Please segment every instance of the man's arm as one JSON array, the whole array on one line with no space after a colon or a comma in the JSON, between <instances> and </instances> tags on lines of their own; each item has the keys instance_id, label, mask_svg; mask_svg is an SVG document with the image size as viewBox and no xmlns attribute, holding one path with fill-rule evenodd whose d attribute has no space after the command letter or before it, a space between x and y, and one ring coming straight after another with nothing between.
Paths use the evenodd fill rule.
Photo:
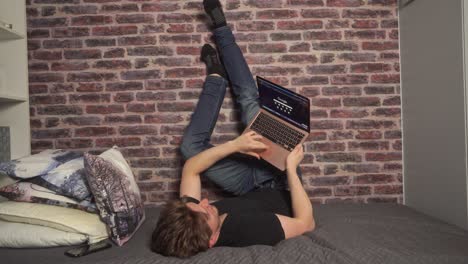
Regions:
<instances>
[{"instance_id":1,"label":"man's arm","mask_svg":"<svg viewBox=\"0 0 468 264\"><path fill-rule=\"evenodd\" d=\"M303 157L303 150L301 145L299 145L289 154L287 161L287 171L288 183L290 190L293 213L293 217L289 217L281 215L277 215L278 219L279 219L284 231L286 239L301 235L306 232L314 230L315 226L315 221L313 215L313 208L308 196L303 187L297 174L296 169Z\"/></svg>"},{"instance_id":2,"label":"man's arm","mask_svg":"<svg viewBox=\"0 0 468 264\"><path fill-rule=\"evenodd\" d=\"M186 161L183 168L180 189L180 197L185 196L189 196L199 200L201 199L201 187L200 174L218 161L233 153L238 152L249 154L259 158L257 152L265 151L266 147L263 143L259 141L262 137L254 132L249 132L238 137L234 140L228 142L208 149L192 157Z\"/></svg>"}]
</instances>

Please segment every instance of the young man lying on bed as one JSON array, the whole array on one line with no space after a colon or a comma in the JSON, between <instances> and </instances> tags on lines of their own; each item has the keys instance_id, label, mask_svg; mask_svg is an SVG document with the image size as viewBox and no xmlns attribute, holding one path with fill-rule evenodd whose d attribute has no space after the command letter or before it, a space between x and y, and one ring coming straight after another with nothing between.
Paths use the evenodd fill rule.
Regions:
<instances>
[{"instance_id":1,"label":"young man lying on bed","mask_svg":"<svg viewBox=\"0 0 468 264\"><path fill-rule=\"evenodd\" d=\"M235 42L234 36L228 26L218 0L205 0L203 4L214 25L213 35L224 64L224 68L218 58L216 50L208 45L203 46L200 58L206 63L208 75L194 113L184 135L181 147L182 154L187 160L183 168L180 189L180 199L168 202L162 211L158 222L152 236L152 250L165 256L188 257L216 246L227 246L240 247L258 244L273 245L282 240L297 236L314 229L315 225L311 203L301 183L298 166L303 158L303 148L299 144L289 155L286 162L286 172L280 171L260 159L258 154L267 148L261 141L261 136L252 132L246 133L229 142L216 146L211 145L209 141L217 120L226 90L228 75L236 101L240 106L243 125L247 125L259 110L257 87L240 49ZM209 204L208 199L201 199L201 184L200 175L206 177L228 192L237 196ZM285 190L288 185L289 191Z\"/></svg>"}]
</instances>

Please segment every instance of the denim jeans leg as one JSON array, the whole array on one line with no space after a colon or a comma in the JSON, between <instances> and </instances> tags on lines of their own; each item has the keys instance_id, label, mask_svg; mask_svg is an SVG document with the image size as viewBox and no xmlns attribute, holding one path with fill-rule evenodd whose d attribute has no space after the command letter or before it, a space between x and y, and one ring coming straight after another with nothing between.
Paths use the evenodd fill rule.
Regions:
<instances>
[{"instance_id":1,"label":"denim jeans leg","mask_svg":"<svg viewBox=\"0 0 468 264\"><path fill-rule=\"evenodd\" d=\"M196 107L194 113L192 114L190 122L184 133L181 146L181 151L184 159L187 159L210 147L209 141L213 130L215 126L224 97L227 85L227 81L220 77L214 76L208 76L205 81L203 89Z\"/></svg>"},{"instance_id":2,"label":"denim jeans leg","mask_svg":"<svg viewBox=\"0 0 468 264\"><path fill-rule=\"evenodd\" d=\"M234 35L229 27L226 26L215 29L213 32L214 39L216 43L222 60L226 70L236 101L240 105L241 111L241 120L244 126L247 126L248 124L258 112L260 108L259 105L259 99L257 86L243 55L241 50L235 41Z\"/></svg>"},{"instance_id":3,"label":"denim jeans leg","mask_svg":"<svg viewBox=\"0 0 468 264\"><path fill-rule=\"evenodd\" d=\"M181 146L181 151L184 159L188 159L197 154L213 146L210 142L211 135L215 126L224 97L227 85L227 81L220 77L208 76L206 80L198 102L189 124L184 133ZM236 155L232 155L219 161L202 173L202 177L206 177L224 190L235 195L239 195L250 191L253 184L250 182L253 180L245 175L252 175L252 170L248 165L244 157L239 157Z\"/></svg>"}]
</instances>

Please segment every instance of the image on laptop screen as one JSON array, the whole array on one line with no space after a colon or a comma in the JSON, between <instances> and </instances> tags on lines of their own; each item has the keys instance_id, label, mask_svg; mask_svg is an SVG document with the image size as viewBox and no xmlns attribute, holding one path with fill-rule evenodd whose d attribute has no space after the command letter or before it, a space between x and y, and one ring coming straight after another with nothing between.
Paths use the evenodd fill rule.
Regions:
<instances>
[{"instance_id":1,"label":"image on laptop screen","mask_svg":"<svg viewBox=\"0 0 468 264\"><path fill-rule=\"evenodd\" d=\"M309 99L271 82L257 76L257 79L261 107L267 111L287 121L293 125L308 132L310 131L310 103Z\"/></svg>"}]
</instances>

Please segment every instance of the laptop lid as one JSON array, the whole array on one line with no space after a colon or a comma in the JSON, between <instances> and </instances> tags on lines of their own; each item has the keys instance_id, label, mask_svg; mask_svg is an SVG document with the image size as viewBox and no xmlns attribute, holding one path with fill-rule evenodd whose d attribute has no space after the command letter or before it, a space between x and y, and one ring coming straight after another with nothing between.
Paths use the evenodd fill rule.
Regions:
<instances>
[{"instance_id":1,"label":"laptop lid","mask_svg":"<svg viewBox=\"0 0 468 264\"><path fill-rule=\"evenodd\" d=\"M257 76L257 82L259 93L261 108L291 124L296 127L309 133L310 131L310 100L305 97L267 80Z\"/></svg>"}]
</instances>

